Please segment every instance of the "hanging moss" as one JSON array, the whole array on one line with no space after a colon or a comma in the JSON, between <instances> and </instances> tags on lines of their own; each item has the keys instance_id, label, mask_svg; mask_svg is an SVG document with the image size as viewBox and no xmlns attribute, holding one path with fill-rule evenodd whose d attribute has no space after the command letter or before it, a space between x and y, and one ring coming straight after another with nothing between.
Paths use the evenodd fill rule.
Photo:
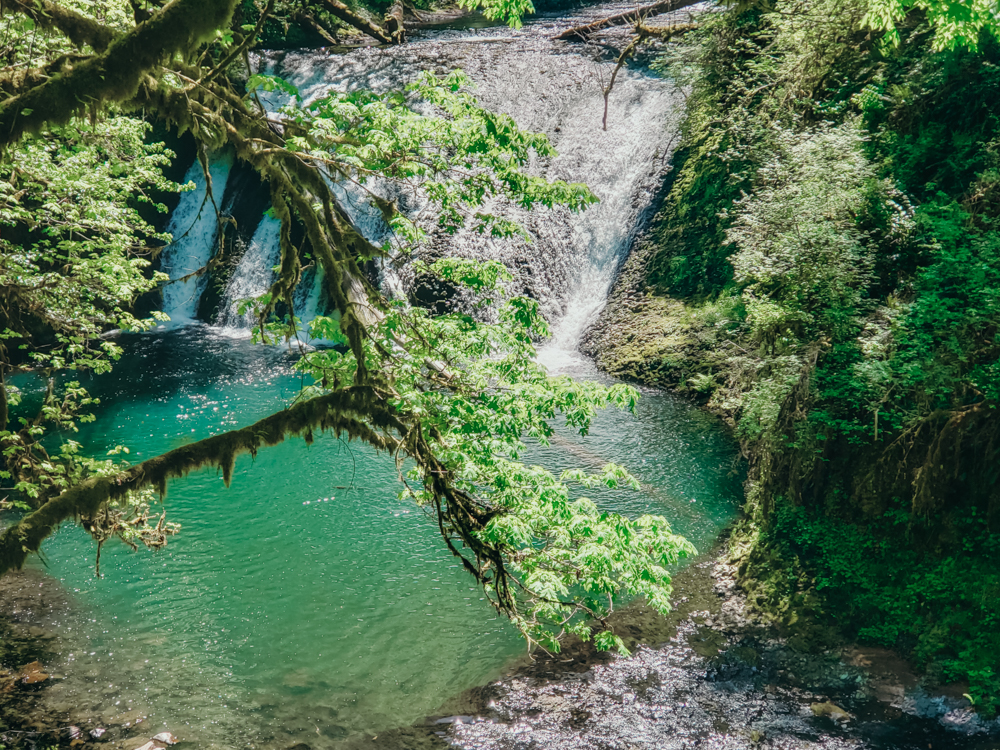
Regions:
<instances>
[{"instance_id":1,"label":"hanging moss","mask_svg":"<svg viewBox=\"0 0 1000 750\"><path fill-rule=\"evenodd\" d=\"M20 567L29 553L38 551L43 540L62 522L76 517L92 517L109 501L122 498L129 492L153 486L165 497L168 481L202 468L215 467L220 470L226 485L230 484L236 458L245 452L255 456L259 449L280 443L290 436L311 436L317 430L364 441L381 451L396 448L397 442L387 435L388 431L406 432L405 426L383 404L373 389L365 386L355 386L302 402L244 428L228 432L186 445L136 465L117 475L92 477L66 490L6 530L0 538L0 574Z\"/></svg>"},{"instance_id":2,"label":"hanging moss","mask_svg":"<svg viewBox=\"0 0 1000 750\"><path fill-rule=\"evenodd\" d=\"M128 100L136 94L143 79L150 70L178 54L183 55L227 25L234 9L235 0L174 0L151 18L115 39L104 52L79 61L23 92L0 103L0 145L15 143L23 134L39 132L43 127L63 123L97 105Z\"/></svg>"}]
</instances>

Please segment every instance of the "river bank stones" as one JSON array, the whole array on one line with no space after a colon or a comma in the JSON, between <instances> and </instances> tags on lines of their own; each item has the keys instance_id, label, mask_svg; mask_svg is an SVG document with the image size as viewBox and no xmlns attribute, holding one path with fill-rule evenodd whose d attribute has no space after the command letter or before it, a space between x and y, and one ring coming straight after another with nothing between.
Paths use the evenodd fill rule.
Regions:
<instances>
[{"instance_id":1,"label":"river bank stones","mask_svg":"<svg viewBox=\"0 0 1000 750\"><path fill-rule=\"evenodd\" d=\"M718 559L698 563L678 573L674 580L677 608L667 619L670 632L659 631L664 640L634 647L632 657L589 662L585 649L571 646L551 661L572 661L572 671L559 674L540 663L526 666L480 692L489 701L473 707L481 713L482 721L451 724L446 738L454 746L468 750L752 750L763 747L779 750L890 750L994 750L1000 746L1000 723L977 720L968 708L950 704L934 716L912 707L905 712L879 701L869 685L878 679L864 670L848 648L805 654L796 652L775 629L757 619L732 581L733 571Z\"/></svg>"}]
</instances>

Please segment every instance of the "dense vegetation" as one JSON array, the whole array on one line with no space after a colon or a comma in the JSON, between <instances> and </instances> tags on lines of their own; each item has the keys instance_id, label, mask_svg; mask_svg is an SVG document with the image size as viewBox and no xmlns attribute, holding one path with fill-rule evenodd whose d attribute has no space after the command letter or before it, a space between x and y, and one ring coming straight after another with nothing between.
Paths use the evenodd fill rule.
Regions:
<instances>
[{"instance_id":1,"label":"dense vegetation","mask_svg":"<svg viewBox=\"0 0 1000 750\"><path fill-rule=\"evenodd\" d=\"M826 0L779 2L741 5L706 19L701 30L661 62L670 73L692 82L689 110L666 197L643 247L622 278L621 299L592 341L611 371L687 389L730 418L752 462L747 504L751 521L737 538L744 582L761 604L783 618L807 646L833 621L861 639L905 649L944 680L967 679L973 701L992 712L1000 701L1000 411L1000 189L1000 43L982 27L935 34L938 8L921 5L904 16L891 34L874 33L867 4Z\"/></svg>"}]
</instances>

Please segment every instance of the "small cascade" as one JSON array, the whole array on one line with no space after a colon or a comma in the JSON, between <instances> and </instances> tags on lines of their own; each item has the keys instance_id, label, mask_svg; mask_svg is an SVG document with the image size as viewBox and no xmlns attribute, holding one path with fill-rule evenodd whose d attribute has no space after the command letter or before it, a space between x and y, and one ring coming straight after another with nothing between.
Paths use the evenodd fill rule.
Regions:
<instances>
[{"instance_id":1,"label":"small cascade","mask_svg":"<svg viewBox=\"0 0 1000 750\"><path fill-rule=\"evenodd\" d=\"M301 320L304 329L308 327L308 322L321 313L321 306L323 298L323 274L321 269L313 268L303 273L302 278L294 293L295 315Z\"/></svg>"},{"instance_id":2,"label":"small cascade","mask_svg":"<svg viewBox=\"0 0 1000 750\"><path fill-rule=\"evenodd\" d=\"M267 292L275 277L273 268L280 260L280 220L265 215L256 229L250 244L234 271L221 300L216 324L228 332L248 332L256 322L254 315L249 311L241 315L239 311L240 303L247 299L258 297Z\"/></svg>"},{"instance_id":3,"label":"small cascade","mask_svg":"<svg viewBox=\"0 0 1000 750\"><path fill-rule=\"evenodd\" d=\"M181 194L179 202L168 222L166 229L175 240L163 249L161 256L161 269L172 280L162 286L163 310L175 325L189 324L195 320L198 302L207 280L206 275L190 276L206 266L218 247L219 226L217 211L221 206L233 160L232 154L224 152L212 156L208 165L212 183L212 194L209 198L206 179L200 163L196 159L185 175L185 182L195 182L195 189Z\"/></svg>"},{"instance_id":4,"label":"small cascade","mask_svg":"<svg viewBox=\"0 0 1000 750\"><path fill-rule=\"evenodd\" d=\"M328 299L324 288L325 276L322 269L317 266L304 272L302 278L295 291L293 300L295 307L294 313L299 320L298 332L303 341L309 339L309 323L318 316L327 314L329 308ZM314 344L321 342L310 341Z\"/></svg>"}]
</instances>

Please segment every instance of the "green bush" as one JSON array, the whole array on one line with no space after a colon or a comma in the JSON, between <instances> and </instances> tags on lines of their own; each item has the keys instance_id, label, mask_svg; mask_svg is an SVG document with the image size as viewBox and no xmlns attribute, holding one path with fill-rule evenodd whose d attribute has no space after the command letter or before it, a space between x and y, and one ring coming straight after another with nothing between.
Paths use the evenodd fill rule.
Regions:
<instances>
[{"instance_id":1,"label":"green bush","mask_svg":"<svg viewBox=\"0 0 1000 750\"><path fill-rule=\"evenodd\" d=\"M799 559L812 574L815 588L825 602L825 609L848 634L862 641L897 648L912 655L922 666L936 665L943 680L969 679L969 694L979 709L992 715L1000 705L1000 603L1000 574L995 561L1000 558L1000 535L987 533L972 512L962 528L963 542L943 555L924 551L902 542L911 523L934 523L934 519L921 520L898 508L887 513L878 523L863 527L810 513L807 509L780 502L763 543L773 546L784 559Z\"/></svg>"}]
</instances>

